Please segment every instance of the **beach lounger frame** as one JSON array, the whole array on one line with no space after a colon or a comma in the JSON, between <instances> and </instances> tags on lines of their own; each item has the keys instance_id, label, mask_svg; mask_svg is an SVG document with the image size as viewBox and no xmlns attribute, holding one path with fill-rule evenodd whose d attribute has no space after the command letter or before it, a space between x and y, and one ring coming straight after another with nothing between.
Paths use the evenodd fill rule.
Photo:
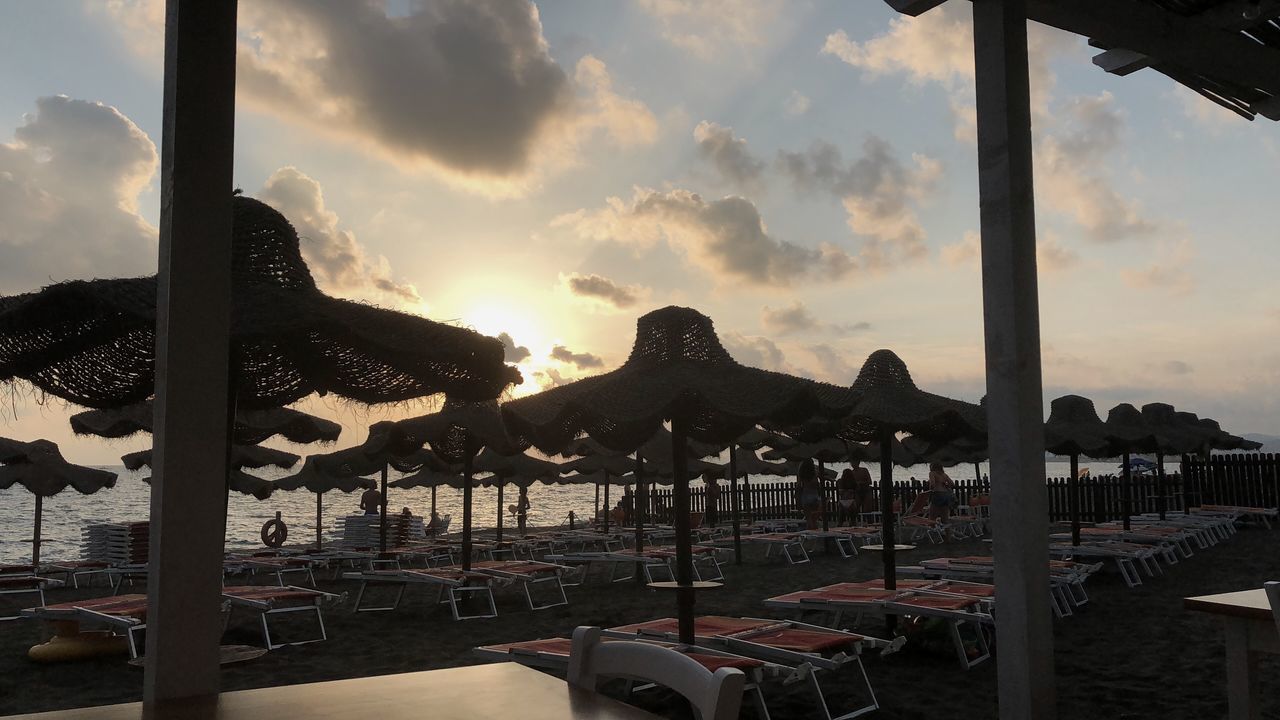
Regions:
<instances>
[{"instance_id":1,"label":"beach lounger frame","mask_svg":"<svg viewBox=\"0 0 1280 720\"><path fill-rule=\"evenodd\" d=\"M224 575L245 572L252 578L260 574L274 575L278 587L288 587L284 578L284 574L303 574L312 587L317 586L313 570L315 561L299 556L248 556L246 557L229 557L224 563Z\"/></svg>"},{"instance_id":2,"label":"beach lounger frame","mask_svg":"<svg viewBox=\"0 0 1280 720\"><path fill-rule=\"evenodd\" d=\"M102 624L114 632L118 632L125 638L131 660L141 656L140 649L145 649L145 642L139 640L140 635L145 632L147 626L145 618L133 617L129 615L111 614L110 608L131 598L130 602L145 601L145 596L113 596L105 598L95 598L52 606L25 609L21 611L22 616L53 622L64 622L69 621L79 623L88 622ZM230 604L224 599L221 605L224 629L227 620Z\"/></svg>"},{"instance_id":3,"label":"beach lounger frame","mask_svg":"<svg viewBox=\"0 0 1280 720\"><path fill-rule=\"evenodd\" d=\"M345 596L329 593L314 589L292 586L281 586L280 590L292 593L306 593L312 600L306 604L278 607L276 598L239 595L233 592L242 588L224 588L222 596L234 613L234 607L245 607L257 611L264 641L268 650L273 650L280 647L302 645L327 640L327 634L321 609L322 602L340 602ZM319 630L320 637L284 643L276 643L272 640L270 621L270 617L296 613L314 614Z\"/></svg>"},{"instance_id":4,"label":"beach lounger frame","mask_svg":"<svg viewBox=\"0 0 1280 720\"><path fill-rule=\"evenodd\" d=\"M741 536L743 542L765 544L765 558L771 558L776 547L780 555L790 565L810 563L811 559L808 552L803 543L804 536L796 533L762 533Z\"/></svg>"},{"instance_id":5,"label":"beach lounger frame","mask_svg":"<svg viewBox=\"0 0 1280 720\"><path fill-rule=\"evenodd\" d=\"M499 579L519 583L530 610L534 611L567 605L568 601L561 578L561 572L573 569L566 566L538 561L510 561L511 565L522 566L537 565L542 569L543 576L532 573L481 565L472 565L472 571ZM550 602L536 603L532 596L531 586L547 584L551 582L554 594Z\"/></svg>"},{"instance_id":6,"label":"beach lounger frame","mask_svg":"<svg viewBox=\"0 0 1280 720\"><path fill-rule=\"evenodd\" d=\"M1089 600L1083 584L1088 575L1100 568L1102 564L1088 565L1081 564L1080 570L1055 569L1051 560L1049 593L1051 608L1057 618L1061 619L1075 614L1072 607L1087 604ZM919 566L905 566L898 569L900 574L964 581L978 581L989 583L994 580L994 564L972 564L963 562L967 558L935 558L921 561Z\"/></svg>"},{"instance_id":7,"label":"beach lounger frame","mask_svg":"<svg viewBox=\"0 0 1280 720\"><path fill-rule=\"evenodd\" d=\"M80 578L87 578L86 586L92 587L93 579L98 576L104 577L111 584L109 572L111 566L108 562L90 561L54 561L41 565L41 573L48 574L61 574L63 578L63 584L70 584L72 588L78 589Z\"/></svg>"},{"instance_id":8,"label":"beach lounger frame","mask_svg":"<svg viewBox=\"0 0 1280 720\"><path fill-rule=\"evenodd\" d=\"M498 614L491 587L487 581L477 585L468 584L466 579L455 579L433 574L426 570L394 570L349 572L343 574L343 579L360 580L361 584L356 596L352 612L373 612L392 611L398 609L409 584L433 585L437 587L437 596L433 604L448 604L454 621L495 618ZM392 585L398 585L394 600L391 605L371 606L362 604L369 583ZM470 595L480 595L486 600L488 612L466 615L459 613L459 601Z\"/></svg>"},{"instance_id":9,"label":"beach lounger frame","mask_svg":"<svg viewBox=\"0 0 1280 720\"><path fill-rule=\"evenodd\" d=\"M0 577L0 596L16 596L35 595L39 600L39 607L46 606L45 592L46 586L56 587L63 585L62 581L56 579L34 575L7 575ZM0 617L0 621L4 621L20 619L23 615L19 614Z\"/></svg>"}]
</instances>

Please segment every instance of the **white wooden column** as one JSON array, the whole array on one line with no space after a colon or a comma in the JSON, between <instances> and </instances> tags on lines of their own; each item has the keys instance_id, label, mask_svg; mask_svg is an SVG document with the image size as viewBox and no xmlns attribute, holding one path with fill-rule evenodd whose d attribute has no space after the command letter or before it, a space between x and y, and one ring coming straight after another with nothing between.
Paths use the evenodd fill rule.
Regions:
<instances>
[{"instance_id":1,"label":"white wooden column","mask_svg":"<svg viewBox=\"0 0 1280 720\"><path fill-rule=\"evenodd\" d=\"M1051 612L1049 603L1047 498L1045 472L1030 108L1025 0L973 0L976 81L979 182L992 508L996 584L1001 594L997 618L999 715L1002 720L1052 720L1056 715Z\"/></svg>"},{"instance_id":2,"label":"white wooden column","mask_svg":"<svg viewBox=\"0 0 1280 720\"><path fill-rule=\"evenodd\" d=\"M154 441L144 703L161 708L169 701L207 696L218 692L221 588L227 475L229 334L231 315L231 246L236 14L236 0L167 0L165 52Z\"/></svg>"}]
</instances>

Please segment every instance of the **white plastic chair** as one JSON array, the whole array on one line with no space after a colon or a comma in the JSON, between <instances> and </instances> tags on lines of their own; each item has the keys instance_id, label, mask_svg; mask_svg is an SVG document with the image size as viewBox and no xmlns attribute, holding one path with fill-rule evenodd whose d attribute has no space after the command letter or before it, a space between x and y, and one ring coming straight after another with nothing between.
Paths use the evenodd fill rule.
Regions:
<instances>
[{"instance_id":1,"label":"white plastic chair","mask_svg":"<svg viewBox=\"0 0 1280 720\"><path fill-rule=\"evenodd\" d=\"M622 678L655 683L671 689L687 699L701 720L733 720L738 718L746 679L742 671L735 668L720 668L713 673L692 658L667 648L649 643L617 640L602 642L600 627L580 626L574 630L568 670L568 683L595 692L600 678Z\"/></svg>"},{"instance_id":2,"label":"white plastic chair","mask_svg":"<svg viewBox=\"0 0 1280 720\"><path fill-rule=\"evenodd\" d=\"M1280 581L1271 581L1264 583L1264 588L1267 594L1277 628L1277 632L1280 633Z\"/></svg>"}]
</instances>

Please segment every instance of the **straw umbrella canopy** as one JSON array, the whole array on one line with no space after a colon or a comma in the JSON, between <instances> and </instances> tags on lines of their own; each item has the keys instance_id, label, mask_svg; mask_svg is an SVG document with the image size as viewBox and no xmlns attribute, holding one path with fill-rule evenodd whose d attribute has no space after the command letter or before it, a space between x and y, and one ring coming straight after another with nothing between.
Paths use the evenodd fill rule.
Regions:
<instances>
[{"instance_id":1,"label":"straw umbrella canopy","mask_svg":"<svg viewBox=\"0 0 1280 720\"><path fill-rule=\"evenodd\" d=\"M497 397L507 385L520 380L517 370L504 364L502 342L466 329L360 303L334 298L320 292L300 252L297 233L283 215L260 201L237 195L233 201L233 308L231 373L238 407L260 409L280 407L313 393L331 393L365 403L400 401L445 392L456 397L478 400ZM156 276L137 278L62 282L32 293L0 299L0 381L25 380L44 392L90 408L113 408L143 402L155 392Z\"/></svg>"},{"instance_id":2,"label":"straw umbrella canopy","mask_svg":"<svg viewBox=\"0 0 1280 720\"><path fill-rule=\"evenodd\" d=\"M1073 545L1079 545L1080 537L1078 460L1081 454L1096 458L1108 456L1110 443L1106 426L1096 413L1092 400L1076 395L1064 395L1051 401L1050 415L1044 426L1046 451L1060 455L1068 455L1070 460L1070 475L1068 479L1068 501Z\"/></svg>"},{"instance_id":3,"label":"straw umbrella canopy","mask_svg":"<svg viewBox=\"0 0 1280 720\"><path fill-rule=\"evenodd\" d=\"M1206 451L1217 450L1229 451L1236 450L1259 450L1263 444L1224 431L1216 420L1208 418L1200 418L1195 421L1207 438Z\"/></svg>"},{"instance_id":4,"label":"straw umbrella canopy","mask_svg":"<svg viewBox=\"0 0 1280 720\"><path fill-rule=\"evenodd\" d=\"M1157 462L1157 507L1161 520L1166 518L1167 500L1165 492L1166 480L1164 468L1164 455L1179 455L1198 452L1204 447L1205 440L1204 431L1197 423L1199 419L1188 413L1191 418L1181 417L1172 405L1164 403L1148 403L1142 407L1142 414L1155 439L1155 450Z\"/></svg>"},{"instance_id":5,"label":"straw umbrella canopy","mask_svg":"<svg viewBox=\"0 0 1280 720\"><path fill-rule=\"evenodd\" d=\"M893 440L901 431L930 441L941 441L985 434L984 412L978 406L920 390L915 384L905 363L893 351L881 349L871 353L851 387L855 399L837 436L846 441L877 441L880 445L883 557L886 589L896 588L895 544L892 505Z\"/></svg>"},{"instance_id":6,"label":"straw umbrella canopy","mask_svg":"<svg viewBox=\"0 0 1280 720\"><path fill-rule=\"evenodd\" d=\"M1122 505L1123 525L1126 531L1130 529L1130 517L1132 513L1132 479L1131 454L1152 452L1156 451L1156 440L1153 431L1140 411L1130 403L1121 403L1110 410L1105 424L1110 444L1108 455L1122 455Z\"/></svg>"},{"instance_id":7,"label":"straw umbrella canopy","mask_svg":"<svg viewBox=\"0 0 1280 720\"><path fill-rule=\"evenodd\" d=\"M64 459L55 443L43 439L27 442L0 438L0 491L19 483L35 496L35 504L32 547L32 567L39 569L43 497L52 497L70 486L82 494L88 495L115 485L117 474L70 463Z\"/></svg>"},{"instance_id":8,"label":"straw umbrella canopy","mask_svg":"<svg viewBox=\"0 0 1280 720\"><path fill-rule=\"evenodd\" d=\"M281 469L290 469L298 462L299 456L291 453L254 445L234 445L231 450L229 458L228 490L252 496L259 500L266 500L272 495L277 486L274 482L243 472L244 468L257 469L269 466L274 466ZM153 450L148 449L127 454L121 457L122 463L128 470L137 471L144 467L151 467L153 460ZM150 483L151 476L143 477L143 482Z\"/></svg>"},{"instance_id":9,"label":"straw umbrella canopy","mask_svg":"<svg viewBox=\"0 0 1280 720\"><path fill-rule=\"evenodd\" d=\"M670 420L675 486L677 562L677 595L681 641L692 642L694 593L690 531L687 440L691 438L718 446L728 444L761 422L798 423L813 415L820 405L812 382L786 375L752 368L737 363L722 346L708 317L688 308L666 307L639 318L636 339L628 360L615 370L506 403L502 409L510 427L542 449L558 450L582 432L614 450L637 449Z\"/></svg>"},{"instance_id":10,"label":"straw umbrella canopy","mask_svg":"<svg viewBox=\"0 0 1280 720\"><path fill-rule=\"evenodd\" d=\"M258 410L237 409L232 436L233 443L244 445L256 445L274 436L278 435L291 442L302 444L335 442L343 429L338 423L289 408L278 407ZM154 403L149 400L118 408L85 411L72 415L69 419L73 431L78 435L92 435L110 439L124 438L142 432L153 433Z\"/></svg>"},{"instance_id":11,"label":"straw umbrella canopy","mask_svg":"<svg viewBox=\"0 0 1280 720\"><path fill-rule=\"evenodd\" d=\"M463 482L462 562L464 570L470 570L472 547L472 499L474 463L481 450L489 448L500 454L510 455L518 453L529 446L521 440L509 435L494 400L474 402L449 397L439 412L390 423L382 445L383 450L394 455L420 451L426 444L443 462L462 465Z\"/></svg>"},{"instance_id":12,"label":"straw umbrella canopy","mask_svg":"<svg viewBox=\"0 0 1280 720\"><path fill-rule=\"evenodd\" d=\"M735 442L738 447L754 451L767 447L773 449L787 447L798 443L794 440L784 435L764 428L755 427L740 435Z\"/></svg>"}]
</instances>

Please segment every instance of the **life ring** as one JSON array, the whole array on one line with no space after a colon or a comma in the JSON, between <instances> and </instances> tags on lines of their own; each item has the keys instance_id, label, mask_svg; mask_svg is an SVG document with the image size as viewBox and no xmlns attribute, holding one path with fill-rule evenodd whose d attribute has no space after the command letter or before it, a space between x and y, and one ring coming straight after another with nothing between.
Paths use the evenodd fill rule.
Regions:
<instances>
[{"instance_id":1,"label":"life ring","mask_svg":"<svg viewBox=\"0 0 1280 720\"><path fill-rule=\"evenodd\" d=\"M264 545L270 548L280 548L285 542L288 535L288 531L287 526L281 518L279 511L274 518L267 521L262 527L260 535Z\"/></svg>"}]
</instances>

